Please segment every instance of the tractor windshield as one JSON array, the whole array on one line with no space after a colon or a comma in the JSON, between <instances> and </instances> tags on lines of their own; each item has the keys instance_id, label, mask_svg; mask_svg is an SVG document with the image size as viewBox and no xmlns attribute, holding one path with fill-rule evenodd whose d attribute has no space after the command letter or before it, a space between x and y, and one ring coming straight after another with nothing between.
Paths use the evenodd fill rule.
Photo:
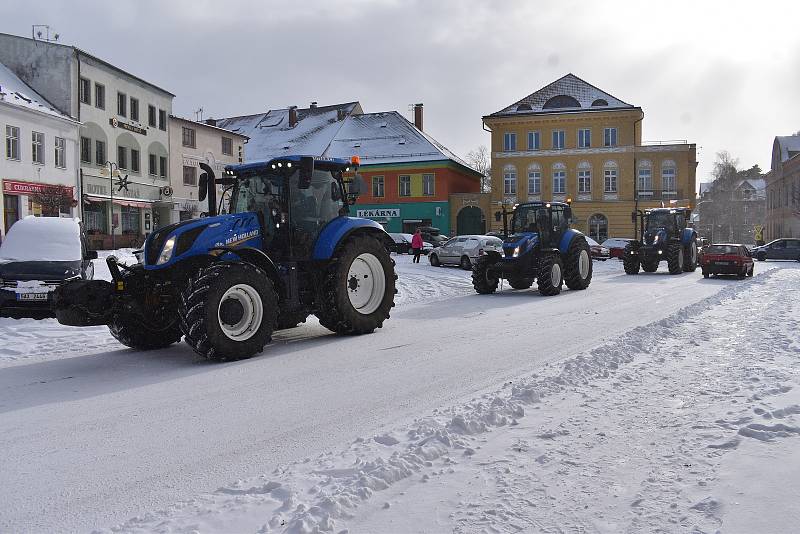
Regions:
<instances>
[{"instance_id":1,"label":"tractor windshield","mask_svg":"<svg viewBox=\"0 0 800 534\"><path fill-rule=\"evenodd\" d=\"M675 215L666 211L660 211L656 212L651 212L647 218L647 230L653 231L662 228L670 231L675 230Z\"/></svg>"},{"instance_id":2,"label":"tractor windshield","mask_svg":"<svg viewBox=\"0 0 800 534\"><path fill-rule=\"evenodd\" d=\"M517 207L514 212L512 219L511 230L512 234L523 232L538 232L540 228L547 228L549 225L547 207L534 205L530 206L521 205Z\"/></svg>"}]
</instances>

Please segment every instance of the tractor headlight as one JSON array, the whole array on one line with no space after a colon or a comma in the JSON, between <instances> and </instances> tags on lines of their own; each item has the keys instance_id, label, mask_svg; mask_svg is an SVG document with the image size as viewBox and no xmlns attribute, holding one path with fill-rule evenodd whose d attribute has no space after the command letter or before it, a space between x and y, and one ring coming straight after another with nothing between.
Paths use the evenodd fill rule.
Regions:
<instances>
[{"instance_id":1,"label":"tractor headlight","mask_svg":"<svg viewBox=\"0 0 800 534\"><path fill-rule=\"evenodd\" d=\"M157 265L161 265L167 262L171 259L177 237L173 236L168 239L163 247L161 252L156 263Z\"/></svg>"},{"instance_id":2,"label":"tractor headlight","mask_svg":"<svg viewBox=\"0 0 800 534\"><path fill-rule=\"evenodd\" d=\"M653 243L656 244L660 241L659 240L660 235L658 234L656 234L654 238L654 239Z\"/></svg>"},{"instance_id":3,"label":"tractor headlight","mask_svg":"<svg viewBox=\"0 0 800 534\"><path fill-rule=\"evenodd\" d=\"M517 257L519 256L520 252L520 246L516 246L518 247L515 247L512 253L512 257L516 258Z\"/></svg>"}]
</instances>

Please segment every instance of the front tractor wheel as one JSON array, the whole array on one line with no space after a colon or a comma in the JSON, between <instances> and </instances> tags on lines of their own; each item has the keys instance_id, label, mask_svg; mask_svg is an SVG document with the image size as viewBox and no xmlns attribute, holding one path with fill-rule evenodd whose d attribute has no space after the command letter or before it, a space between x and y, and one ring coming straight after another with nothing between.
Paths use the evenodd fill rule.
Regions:
<instances>
[{"instance_id":1,"label":"front tractor wheel","mask_svg":"<svg viewBox=\"0 0 800 534\"><path fill-rule=\"evenodd\" d=\"M587 288L591 282L593 271L590 249L586 240L583 236L576 236L572 240L568 249L564 269L564 280L568 288L572 290L582 290Z\"/></svg>"},{"instance_id":2,"label":"front tractor wheel","mask_svg":"<svg viewBox=\"0 0 800 534\"><path fill-rule=\"evenodd\" d=\"M356 335L370 333L381 326L389 316L394 303L396 277L393 262L379 241L372 237L363 235L349 238L342 246L337 256L328 269L323 278L319 307L317 314L321 325L339 334Z\"/></svg>"},{"instance_id":3,"label":"front tractor wheel","mask_svg":"<svg viewBox=\"0 0 800 534\"><path fill-rule=\"evenodd\" d=\"M679 243L671 243L667 250L667 255L668 269L670 274L673 275L681 274L684 270L684 251L683 246Z\"/></svg>"},{"instance_id":4,"label":"front tractor wheel","mask_svg":"<svg viewBox=\"0 0 800 534\"><path fill-rule=\"evenodd\" d=\"M539 293L544 296L553 296L561 293L563 282L563 263L559 255L554 253L547 253L542 258L540 262L538 278L537 280Z\"/></svg>"},{"instance_id":5,"label":"front tractor wheel","mask_svg":"<svg viewBox=\"0 0 800 534\"><path fill-rule=\"evenodd\" d=\"M623 265L625 273L629 275L634 275L638 274L641 262L640 260L638 244L628 243L625 247L623 254Z\"/></svg>"},{"instance_id":6,"label":"front tractor wheel","mask_svg":"<svg viewBox=\"0 0 800 534\"><path fill-rule=\"evenodd\" d=\"M249 263L220 262L200 270L198 274L190 279L181 295L179 315L185 340L196 353L210 360L222 361L248 358L263 350L264 345L270 341L278 316L278 299L272 283L264 271Z\"/></svg>"}]
</instances>

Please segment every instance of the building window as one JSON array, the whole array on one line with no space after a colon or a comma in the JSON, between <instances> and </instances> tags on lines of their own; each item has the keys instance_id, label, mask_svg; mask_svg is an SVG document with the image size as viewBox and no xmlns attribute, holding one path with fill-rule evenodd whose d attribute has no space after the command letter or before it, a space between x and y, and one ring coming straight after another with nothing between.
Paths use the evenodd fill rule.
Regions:
<instances>
[{"instance_id":1,"label":"building window","mask_svg":"<svg viewBox=\"0 0 800 534\"><path fill-rule=\"evenodd\" d=\"M96 147L95 161L97 165L104 166L107 160L106 155L106 149L105 142L98 140L97 139L95 143Z\"/></svg>"},{"instance_id":2,"label":"building window","mask_svg":"<svg viewBox=\"0 0 800 534\"><path fill-rule=\"evenodd\" d=\"M119 169L128 169L127 160L127 151L126 147L118 146L117 164Z\"/></svg>"},{"instance_id":3,"label":"building window","mask_svg":"<svg viewBox=\"0 0 800 534\"><path fill-rule=\"evenodd\" d=\"M380 198L384 197L384 176L372 176L372 196L375 197Z\"/></svg>"},{"instance_id":4,"label":"building window","mask_svg":"<svg viewBox=\"0 0 800 534\"><path fill-rule=\"evenodd\" d=\"M163 156L159 156L159 175L162 179L166 179L167 177L167 158Z\"/></svg>"},{"instance_id":5,"label":"building window","mask_svg":"<svg viewBox=\"0 0 800 534\"><path fill-rule=\"evenodd\" d=\"M591 170L578 170L578 193L591 193Z\"/></svg>"},{"instance_id":6,"label":"building window","mask_svg":"<svg viewBox=\"0 0 800 534\"><path fill-rule=\"evenodd\" d=\"M553 194L566 194L566 171L562 170L555 170L553 173Z\"/></svg>"},{"instance_id":7,"label":"building window","mask_svg":"<svg viewBox=\"0 0 800 534\"><path fill-rule=\"evenodd\" d=\"M44 148L44 135L43 133L32 131L32 163L43 164L45 163Z\"/></svg>"},{"instance_id":8,"label":"building window","mask_svg":"<svg viewBox=\"0 0 800 534\"><path fill-rule=\"evenodd\" d=\"M95 106L99 109L105 109L105 86L99 83L95 83Z\"/></svg>"},{"instance_id":9,"label":"building window","mask_svg":"<svg viewBox=\"0 0 800 534\"><path fill-rule=\"evenodd\" d=\"M56 167L61 168L66 168L65 157L65 138L55 137L54 148L54 162Z\"/></svg>"},{"instance_id":10,"label":"building window","mask_svg":"<svg viewBox=\"0 0 800 534\"><path fill-rule=\"evenodd\" d=\"M411 196L411 177L407 175L400 175L399 178L399 196L403 197L407 197Z\"/></svg>"},{"instance_id":11,"label":"building window","mask_svg":"<svg viewBox=\"0 0 800 534\"><path fill-rule=\"evenodd\" d=\"M537 195L541 194L541 171L537 168L535 169L529 169L528 174L528 195Z\"/></svg>"},{"instance_id":12,"label":"building window","mask_svg":"<svg viewBox=\"0 0 800 534\"><path fill-rule=\"evenodd\" d=\"M183 184L187 186L197 186L197 180L196 167L183 165Z\"/></svg>"},{"instance_id":13,"label":"building window","mask_svg":"<svg viewBox=\"0 0 800 534\"><path fill-rule=\"evenodd\" d=\"M650 168L640 168L638 171L638 188L639 192L648 192L652 191L652 174Z\"/></svg>"},{"instance_id":14,"label":"building window","mask_svg":"<svg viewBox=\"0 0 800 534\"><path fill-rule=\"evenodd\" d=\"M106 212L104 203L94 202L86 204L83 210L83 222L87 230L93 231L98 233L102 233L106 232Z\"/></svg>"},{"instance_id":15,"label":"building window","mask_svg":"<svg viewBox=\"0 0 800 534\"><path fill-rule=\"evenodd\" d=\"M131 97L130 100L130 120L138 122L139 120L139 100L135 98Z\"/></svg>"},{"instance_id":16,"label":"building window","mask_svg":"<svg viewBox=\"0 0 800 534\"><path fill-rule=\"evenodd\" d=\"M154 127L156 127L156 110L155 106L151 105L148 105L148 122L149 126Z\"/></svg>"},{"instance_id":17,"label":"building window","mask_svg":"<svg viewBox=\"0 0 800 534\"><path fill-rule=\"evenodd\" d=\"M80 78L79 83L79 98L81 103L91 104L91 83L88 79L84 78Z\"/></svg>"},{"instance_id":18,"label":"building window","mask_svg":"<svg viewBox=\"0 0 800 534\"><path fill-rule=\"evenodd\" d=\"M123 234L140 234L140 212L139 208L127 206L121 206L121 228Z\"/></svg>"},{"instance_id":19,"label":"building window","mask_svg":"<svg viewBox=\"0 0 800 534\"><path fill-rule=\"evenodd\" d=\"M503 149L505 152L516 151L516 133L504 133L504 140Z\"/></svg>"},{"instance_id":20,"label":"building window","mask_svg":"<svg viewBox=\"0 0 800 534\"><path fill-rule=\"evenodd\" d=\"M167 129L167 120L166 111L164 110L159 109L158 112L159 123L158 126L160 130L166 131Z\"/></svg>"},{"instance_id":21,"label":"building window","mask_svg":"<svg viewBox=\"0 0 800 534\"><path fill-rule=\"evenodd\" d=\"M232 156L233 154L232 143L232 139L228 137L222 137L221 140L222 144L221 149L223 155L227 155Z\"/></svg>"},{"instance_id":22,"label":"building window","mask_svg":"<svg viewBox=\"0 0 800 534\"><path fill-rule=\"evenodd\" d=\"M149 174L153 176L157 176L157 156L154 154L149 154Z\"/></svg>"},{"instance_id":23,"label":"building window","mask_svg":"<svg viewBox=\"0 0 800 534\"><path fill-rule=\"evenodd\" d=\"M540 150L540 131L534 131L532 132L528 132L528 150Z\"/></svg>"},{"instance_id":24,"label":"building window","mask_svg":"<svg viewBox=\"0 0 800 534\"><path fill-rule=\"evenodd\" d=\"M434 196L435 192L435 180L433 174L422 174L423 196Z\"/></svg>"},{"instance_id":25,"label":"building window","mask_svg":"<svg viewBox=\"0 0 800 534\"><path fill-rule=\"evenodd\" d=\"M587 148L591 147L591 129L578 129L578 148Z\"/></svg>"},{"instance_id":26,"label":"building window","mask_svg":"<svg viewBox=\"0 0 800 534\"><path fill-rule=\"evenodd\" d=\"M196 134L195 130L191 128L183 127L182 130L182 145L185 147L196 148Z\"/></svg>"},{"instance_id":27,"label":"building window","mask_svg":"<svg viewBox=\"0 0 800 534\"><path fill-rule=\"evenodd\" d=\"M588 222L589 226L589 236L600 244L608 238L608 218L601 214L595 214L590 217Z\"/></svg>"},{"instance_id":28,"label":"building window","mask_svg":"<svg viewBox=\"0 0 800 534\"><path fill-rule=\"evenodd\" d=\"M504 195L515 195L517 190L517 179L516 170L513 166L509 166L504 169L503 175L504 179Z\"/></svg>"},{"instance_id":29,"label":"building window","mask_svg":"<svg viewBox=\"0 0 800 534\"><path fill-rule=\"evenodd\" d=\"M552 149L563 149L565 146L565 130L552 130Z\"/></svg>"},{"instance_id":30,"label":"building window","mask_svg":"<svg viewBox=\"0 0 800 534\"><path fill-rule=\"evenodd\" d=\"M669 165L662 168L662 191L667 192L676 192L676 167Z\"/></svg>"},{"instance_id":31,"label":"building window","mask_svg":"<svg viewBox=\"0 0 800 534\"><path fill-rule=\"evenodd\" d=\"M86 163L91 163L91 139L84 137L80 137L80 156L81 162Z\"/></svg>"},{"instance_id":32,"label":"building window","mask_svg":"<svg viewBox=\"0 0 800 534\"><path fill-rule=\"evenodd\" d=\"M20 131L18 127L10 126L6 125L6 155L7 159L18 160L20 159L19 139Z\"/></svg>"},{"instance_id":33,"label":"building window","mask_svg":"<svg viewBox=\"0 0 800 534\"><path fill-rule=\"evenodd\" d=\"M604 169L604 193L617 193L617 169Z\"/></svg>"},{"instance_id":34,"label":"building window","mask_svg":"<svg viewBox=\"0 0 800 534\"><path fill-rule=\"evenodd\" d=\"M604 147L613 147L617 145L617 128L604 128Z\"/></svg>"},{"instance_id":35,"label":"building window","mask_svg":"<svg viewBox=\"0 0 800 534\"><path fill-rule=\"evenodd\" d=\"M117 95L118 107L117 114L123 117L127 116L127 97L124 93L118 92Z\"/></svg>"},{"instance_id":36,"label":"building window","mask_svg":"<svg viewBox=\"0 0 800 534\"><path fill-rule=\"evenodd\" d=\"M135 149L131 149L131 171L135 173L140 173L140 151Z\"/></svg>"}]
</instances>

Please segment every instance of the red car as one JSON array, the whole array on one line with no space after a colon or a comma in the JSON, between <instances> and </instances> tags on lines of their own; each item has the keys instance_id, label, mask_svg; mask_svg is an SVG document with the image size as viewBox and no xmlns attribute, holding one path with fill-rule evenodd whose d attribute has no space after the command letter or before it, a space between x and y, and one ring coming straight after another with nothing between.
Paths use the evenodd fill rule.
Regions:
<instances>
[{"instance_id":1,"label":"red car","mask_svg":"<svg viewBox=\"0 0 800 534\"><path fill-rule=\"evenodd\" d=\"M711 275L727 274L728 275L737 275L741 280L747 276L753 276L754 262L750 252L744 245L738 244L713 244L703 248L704 252L702 256L701 265L703 275L706 279Z\"/></svg>"},{"instance_id":2,"label":"red car","mask_svg":"<svg viewBox=\"0 0 800 534\"><path fill-rule=\"evenodd\" d=\"M615 258L622 258L624 253L625 246L633 239L627 238L609 238L602 242L602 246L608 248L610 253L610 257Z\"/></svg>"}]
</instances>

